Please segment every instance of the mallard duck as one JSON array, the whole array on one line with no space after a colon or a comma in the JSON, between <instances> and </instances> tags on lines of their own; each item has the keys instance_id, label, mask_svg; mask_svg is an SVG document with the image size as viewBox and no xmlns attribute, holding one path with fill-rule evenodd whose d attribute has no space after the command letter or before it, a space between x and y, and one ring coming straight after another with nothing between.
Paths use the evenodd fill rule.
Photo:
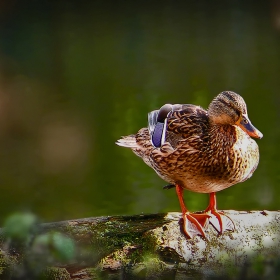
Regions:
<instances>
[{"instance_id":1,"label":"mallard duck","mask_svg":"<svg viewBox=\"0 0 280 280\"><path fill-rule=\"evenodd\" d=\"M220 191L250 178L257 167L259 160L259 152L258 145L251 137L262 138L262 133L253 126L248 117L246 104L243 98L235 92L229 91L224 91L212 100L207 110L193 104L166 104L158 110L153 111L148 114L148 128L142 128L136 134L123 137L116 142L117 145L129 148L157 173L161 178L169 183L168 188L175 186L182 212L183 224L183 230L186 236L191 238L198 234L205 237L205 228L211 219L216 221L216 230L221 233L227 229L234 229L234 225L231 219L222 212L217 210L216 197L216 192ZM200 193L210 193L209 206L201 213L190 213L183 200L183 193L184 189Z\"/></svg>"}]
</instances>

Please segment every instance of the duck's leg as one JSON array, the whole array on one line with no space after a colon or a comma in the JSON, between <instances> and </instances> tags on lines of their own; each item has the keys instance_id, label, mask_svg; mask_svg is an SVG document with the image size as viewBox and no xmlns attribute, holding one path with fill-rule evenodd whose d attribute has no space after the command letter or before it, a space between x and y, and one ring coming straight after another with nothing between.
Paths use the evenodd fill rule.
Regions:
<instances>
[{"instance_id":1,"label":"duck's leg","mask_svg":"<svg viewBox=\"0 0 280 280\"><path fill-rule=\"evenodd\" d=\"M222 212L217 210L217 208L216 193L214 192L212 193L210 193L209 204L205 211L206 213L210 213L216 217L218 221L218 226L217 224L213 218L210 218L209 222L211 223L218 232L222 234L225 230L234 230L234 224L231 218L226 215Z\"/></svg>"},{"instance_id":2,"label":"duck's leg","mask_svg":"<svg viewBox=\"0 0 280 280\"><path fill-rule=\"evenodd\" d=\"M176 191L179 201L182 213L183 223L183 230L185 234L188 238L191 238L197 235L201 235L204 237L206 237L203 227L204 227L208 220L211 216L207 213L198 214L190 213L186 207L184 202L183 195L183 189L180 185L176 185Z\"/></svg>"}]
</instances>

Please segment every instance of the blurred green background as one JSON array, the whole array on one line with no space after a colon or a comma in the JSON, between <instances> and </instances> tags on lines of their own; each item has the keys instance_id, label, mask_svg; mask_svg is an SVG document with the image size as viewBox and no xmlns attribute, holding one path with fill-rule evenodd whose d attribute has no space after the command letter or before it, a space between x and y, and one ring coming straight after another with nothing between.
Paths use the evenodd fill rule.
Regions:
<instances>
[{"instance_id":1,"label":"blurred green background","mask_svg":"<svg viewBox=\"0 0 280 280\"><path fill-rule=\"evenodd\" d=\"M146 1L38 1L2 0L0 6L0 221L13 211L31 211L46 221L52 221L102 215L150 213L180 210L175 191L161 189L166 184L157 175L128 149L116 146L115 142L120 136L134 133L147 124L147 113L166 103L193 103L206 108L213 97L223 90L232 90L241 94L247 103L250 120L264 135L263 140L257 140L261 155L259 167L250 180L218 193L218 209L272 209L280 209L280 170L279 129L280 111L280 6L278 1ZM202 210L207 206L208 195L185 192L187 204L191 210Z\"/></svg>"}]
</instances>

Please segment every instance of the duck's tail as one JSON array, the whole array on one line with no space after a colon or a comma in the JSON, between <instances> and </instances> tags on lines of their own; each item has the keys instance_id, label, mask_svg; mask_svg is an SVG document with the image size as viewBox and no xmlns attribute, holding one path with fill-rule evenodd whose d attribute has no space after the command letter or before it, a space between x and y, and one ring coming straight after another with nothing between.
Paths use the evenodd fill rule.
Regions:
<instances>
[{"instance_id":1,"label":"duck's tail","mask_svg":"<svg viewBox=\"0 0 280 280\"><path fill-rule=\"evenodd\" d=\"M137 148L138 146L137 142L136 141L135 135L127 135L129 136L124 136L120 139L116 141L116 144L123 147L127 147L133 149L133 148Z\"/></svg>"},{"instance_id":2,"label":"duck's tail","mask_svg":"<svg viewBox=\"0 0 280 280\"><path fill-rule=\"evenodd\" d=\"M116 141L116 144L120 146L129 148L138 156L142 158L145 163L151 167L151 163L150 156L152 150L154 150L154 147L150 139L150 137L149 132L147 128L143 128L139 130L137 134L133 135L124 136L120 139Z\"/></svg>"}]
</instances>

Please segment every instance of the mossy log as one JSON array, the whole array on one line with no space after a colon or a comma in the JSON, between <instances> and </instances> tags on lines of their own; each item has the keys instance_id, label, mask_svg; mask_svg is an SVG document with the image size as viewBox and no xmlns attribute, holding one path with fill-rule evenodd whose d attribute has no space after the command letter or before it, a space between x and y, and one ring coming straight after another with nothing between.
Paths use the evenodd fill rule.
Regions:
<instances>
[{"instance_id":1,"label":"mossy log","mask_svg":"<svg viewBox=\"0 0 280 280\"><path fill-rule=\"evenodd\" d=\"M127 216L98 217L43 224L39 225L36 235L52 231L59 231L75 240L77 250L75 258L65 263L55 263L45 271L46 279L176 279L207 279L213 277L223 279L226 275L229 279L238 277L252 279L260 276L269 277L271 273L275 273L279 270L280 239L280 211L234 211L230 210L225 212L233 221L235 225L235 231L227 231L220 235L210 223L206 229L207 239L199 236L188 240L182 232L180 223L181 213L175 213ZM13 259L12 263L15 264L25 260L19 257L22 252L15 252L17 248L5 253L5 243L2 239L2 271L5 271L5 264L11 264L8 259Z\"/></svg>"}]
</instances>

